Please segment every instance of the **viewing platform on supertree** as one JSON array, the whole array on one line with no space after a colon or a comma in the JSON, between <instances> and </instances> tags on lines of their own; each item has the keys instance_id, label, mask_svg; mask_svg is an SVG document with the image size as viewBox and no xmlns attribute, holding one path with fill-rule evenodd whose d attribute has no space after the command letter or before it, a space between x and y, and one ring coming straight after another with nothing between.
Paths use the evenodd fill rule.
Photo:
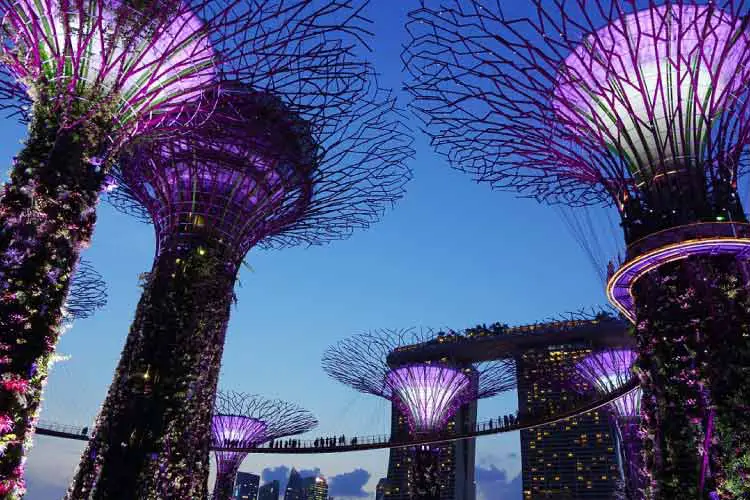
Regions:
<instances>
[{"instance_id":1,"label":"viewing platform on supertree","mask_svg":"<svg viewBox=\"0 0 750 500\"><path fill-rule=\"evenodd\" d=\"M0 494L24 495L23 459L30 444L49 361L59 337L63 308L80 251L89 245L96 218L96 206L120 147L134 139L176 133L196 123L189 114L201 110L206 113L216 105L210 99L219 78L245 76L249 50L256 47L256 33L246 32L259 19L278 16L285 11L279 3L272 11L246 8L241 0L157 0L146 2L107 2L100 0L0 0L0 64L0 107L28 119L29 129L22 148L13 161L10 178L0 192L0 327L4 356L0 370L11 383L0 385L0 420L12 422L0 430L0 444L5 452L0 457Z\"/></svg>"},{"instance_id":2,"label":"viewing platform on supertree","mask_svg":"<svg viewBox=\"0 0 750 500\"><path fill-rule=\"evenodd\" d=\"M736 186L747 167L747 146L750 141L750 4L741 0L706 2L694 0L594 0L589 2L529 0L525 9L491 0L426 0L408 16L407 28L410 37L402 56L411 77L405 86L413 97L412 108L423 122L435 148L447 156L451 165L500 190L511 190L546 202L573 205L612 205L618 210L628 250L626 261L607 283L610 300L637 326L638 367L647 396L643 404L651 480L652 494L662 498L719 496L726 499L750 494L750 483L743 479L750 456L750 421L741 402L750 396L750 382L741 370L750 363L750 300L745 284L750 231ZM706 434L712 426L722 437L711 444L712 481L701 481L702 457Z\"/></svg>"},{"instance_id":3,"label":"viewing platform on supertree","mask_svg":"<svg viewBox=\"0 0 750 500\"><path fill-rule=\"evenodd\" d=\"M642 440L639 434L642 390L639 388L612 402L610 406L613 426L617 437L618 455L627 498L635 499L642 498L641 493L644 479L641 473L643 462L641 458ZM633 380L633 368L637 355L633 349L608 349L593 352L575 366L581 378L601 394L611 393L625 386Z\"/></svg>"},{"instance_id":4,"label":"viewing platform on supertree","mask_svg":"<svg viewBox=\"0 0 750 500\"><path fill-rule=\"evenodd\" d=\"M317 244L348 236L356 229L369 227L401 196L410 172L406 164L412 153L410 134L390 93L380 88L368 63L354 56L365 35L359 8L343 1L321 8L303 0L288 3L281 14L271 15L277 4L270 0L260 3L270 10L260 25L247 28L256 34L257 53L248 50L246 64L258 72L222 82L210 114L199 110L192 116L202 124L185 134L134 143L123 151L114 175L120 187L112 193L116 205L152 221L156 232L156 253L116 374L97 422L96 429L69 492L70 499L91 491L96 498L120 494L123 484L133 485L138 495L146 497L154 493L181 498L203 497L207 486L210 419L237 273L246 253L254 247L270 248ZM181 466L186 456L195 465L191 471ZM109 446L122 441L126 446Z\"/></svg>"},{"instance_id":5,"label":"viewing platform on supertree","mask_svg":"<svg viewBox=\"0 0 750 500\"><path fill-rule=\"evenodd\" d=\"M407 329L403 330L383 330L357 335L341 341L325 351L322 362L324 370L335 379L362 392L380 396L392 402L406 418L412 437L439 435L445 431L447 423L464 404L478 399L490 397L515 387L515 364L513 360L503 359L474 363L468 363L448 357L415 363L392 364L388 357L399 347L425 343L437 336L432 330ZM440 445L423 445L411 448L412 458L409 485L415 498L437 498L442 486L439 459L442 449Z\"/></svg>"},{"instance_id":6,"label":"viewing platform on supertree","mask_svg":"<svg viewBox=\"0 0 750 500\"><path fill-rule=\"evenodd\" d=\"M231 391L218 391L211 427L212 433L212 446L219 449L214 452L217 464L217 473L212 498L214 500L230 500L233 496L233 489L238 469L248 453L240 451L221 451L225 448L252 448L279 438L304 433L316 427L318 423L311 413L292 404L282 401L265 399L260 396Z\"/></svg>"}]
</instances>

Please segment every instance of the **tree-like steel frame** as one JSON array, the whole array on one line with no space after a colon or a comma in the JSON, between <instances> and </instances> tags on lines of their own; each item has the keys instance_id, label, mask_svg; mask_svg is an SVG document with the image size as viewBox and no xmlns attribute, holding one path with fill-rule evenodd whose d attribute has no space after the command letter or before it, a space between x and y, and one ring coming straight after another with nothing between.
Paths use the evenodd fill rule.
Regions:
<instances>
[{"instance_id":1,"label":"tree-like steel frame","mask_svg":"<svg viewBox=\"0 0 750 500\"><path fill-rule=\"evenodd\" d=\"M287 436L300 434L311 430L317 426L318 422L310 412L288 402L266 399L261 396L232 391L218 391L212 423L212 448L252 448L266 442ZM248 453L240 451L219 451L214 451L217 464L217 472L212 499L217 500L228 500L232 498L234 484L238 469Z\"/></svg>"},{"instance_id":2,"label":"tree-like steel frame","mask_svg":"<svg viewBox=\"0 0 750 500\"><path fill-rule=\"evenodd\" d=\"M448 357L419 364L391 365L388 357L399 350L416 348L420 344L438 339L441 333L430 329L411 328L391 330L384 329L355 335L341 341L325 350L322 361L323 368L331 377L359 391L389 399L407 417L411 433L416 436L441 434L447 422L461 406L471 401L496 395L516 387L515 364L510 358L474 363ZM444 445L423 445L409 449L413 456L409 473L411 493L415 498L439 498L443 481L438 459L444 451Z\"/></svg>"},{"instance_id":3,"label":"tree-like steel frame","mask_svg":"<svg viewBox=\"0 0 750 500\"><path fill-rule=\"evenodd\" d=\"M626 498L634 500L642 498L643 480L641 475L643 464L641 458L641 439L639 435L641 389L639 388L612 402L609 407L615 434L618 438L619 458L623 473ZM576 370L580 377L584 380L600 394L605 394L616 391L631 382L633 378L633 368L637 355L633 349L611 348L593 352L576 364Z\"/></svg>"},{"instance_id":4,"label":"tree-like steel frame","mask_svg":"<svg viewBox=\"0 0 750 500\"><path fill-rule=\"evenodd\" d=\"M73 320L85 319L91 317L97 310L102 308L106 305L108 296L107 291L107 286L100 273L95 269L91 263L84 259L81 259L76 269L73 279L71 280L70 291L65 303L65 314Z\"/></svg>"},{"instance_id":5,"label":"tree-like steel frame","mask_svg":"<svg viewBox=\"0 0 750 500\"><path fill-rule=\"evenodd\" d=\"M724 499L749 494L750 428L743 403L750 395L750 386L740 373L750 360L750 301L745 286L744 253L724 244L725 233L747 241L747 222L737 190L737 181L747 168L747 145L750 140L750 22L748 1L728 0L707 3L693 0L557 0L530 0L524 12L495 0L423 0L421 7L410 13L407 25L410 39L402 55L410 76L406 86L413 97L412 109L422 120L435 148L447 156L451 165L498 189L510 190L551 203L578 205L612 204L619 210L628 250L623 272L646 251L656 256L643 273L627 284L634 304L629 316L636 321L643 403L651 491L666 498L717 493ZM718 436L710 452L712 479L705 484L701 479L705 438L712 426ZM657 252L669 245L682 245L679 252Z\"/></svg>"},{"instance_id":6,"label":"tree-like steel frame","mask_svg":"<svg viewBox=\"0 0 750 500\"><path fill-rule=\"evenodd\" d=\"M400 197L411 173L405 163L412 155L412 139L390 93L380 88L369 65L355 54L364 34L358 12L346 2L316 9L310 2L299 0L287 19L275 18L256 28L259 46L271 46L255 55L258 75L223 81L210 113L198 110L189 115L202 124L186 134L136 143L125 149L113 174L120 186L111 193L116 206L153 220L158 250L114 379L97 421L96 429L68 494L71 498L119 495L123 484L132 484L140 496L201 497L207 485L210 420L236 277L245 254L253 247L282 247L300 244L318 244L350 235L352 231L375 222L387 207ZM304 33L286 36L291 24ZM128 443L120 448L109 445L114 442Z\"/></svg>"},{"instance_id":7,"label":"tree-like steel frame","mask_svg":"<svg viewBox=\"0 0 750 500\"><path fill-rule=\"evenodd\" d=\"M25 491L22 462L31 440L49 360L59 336L63 307L80 250L89 244L95 221L95 208L107 174L121 146L134 139L164 133L174 133L198 123L187 113L212 109L212 91L221 77L243 78L250 83L269 79L269 73L253 54L262 53L278 62L307 56L284 49L296 47L313 32L336 30L335 23L315 28L293 22L310 20L310 13L299 15L301 5L292 1L192 0L166 0L106 3L99 0L5 0L0 3L0 96L5 110L29 119L29 132L0 196L0 317L3 382L0 386L0 445L5 450L0 459L0 494L18 497ZM285 64L269 65L276 73L273 78L280 88L285 86ZM322 18L348 5L337 2L316 11ZM348 14L356 20L360 12L353 7Z\"/></svg>"}]
</instances>

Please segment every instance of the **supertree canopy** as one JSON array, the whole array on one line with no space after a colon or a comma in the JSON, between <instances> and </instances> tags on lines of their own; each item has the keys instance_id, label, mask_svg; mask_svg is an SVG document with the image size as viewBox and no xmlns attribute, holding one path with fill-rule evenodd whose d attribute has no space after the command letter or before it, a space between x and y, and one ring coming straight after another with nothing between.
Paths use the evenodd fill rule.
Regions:
<instances>
[{"instance_id":1,"label":"supertree canopy","mask_svg":"<svg viewBox=\"0 0 750 500\"><path fill-rule=\"evenodd\" d=\"M217 474L213 494L213 500L228 500L232 498L234 484L238 469L248 453L240 451L231 451L232 448L247 449L278 438L303 433L315 428L318 422L311 413L293 404L277 400L269 400L256 395L252 395L231 391L220 391L217 395L211 427L213 448L217 448L215 454L217 465Z\"/></svg>"},{"instance_id":2,"label":"supertree canopy","mask_svg":"<svg viewBox=\"0 0 750 500\"><path fill-rule=\"evenodd\" d=\"M434 433L442 431L445 424L460 406L472 400L487 398L515 388L515 365L510 358L476 363L464 360L444 358L428 362L391 366L388 358L391 353L437 339L440 333L432 330L411 328L399 330L380 330L355 335L341 341L325 350L322 361L324 370L333 378L362 392L378 396L392 401L406 414L412 433Z\"/></svg>"},{"instance_id":3,"label":"supertree canopy","mask_svg":"<svg viewBox=\"0 0 750 500\"><path fill-rule=\"evenodd\" d=\"M641 498L641 491L643 487L641 451L642 440L639 435L641 389L639 388L617 399L611 404L615 434L618 438L619 457L628 498L635 500ZM599 392L609 393L626 385L633 377L633 368L637 355L632 349L613 348L594 352L575 365L579 375Z\"/></svg>"},{"instance_id":4,"label":"supertree canopy","mask_svg":"<svg viewBox=\"0 0 750 500\"><path fill-rule=\"evenodd\" d=\"M411 36L403 57L411 77L407 87L414 99L411 107L424 122L435 148L447 155L452 165L497 188L511 190L549 202L576 205L612 204L618 209L627 247L625 263L608 279L607 292L612 303L637 326L639 358L637 364L643 388L643 410L651 491L669 497L708 495L713 486L701 478L705 454L711 454L713 483L726 498L750 494L750 483L744 479L750 472L750 422L743 414L750 390L741 368L750 364L750 302L745 286L744 262L750 248L750 231L736 187L745 169L750 128L750 33L747 1L652 0L529 1L527 5L503 9L495 0L423 0L422 7L410 13L407 28ZM707 429L714 425L719 435L704 454ZM694 488L707 484L701 494Z\"/></svg>"},{"instance_id":5,"label":"supertree canopy","mask_svg":"<svg viewBox=\"0 0 750 500\"><path fill-rule=\"evenodd\" d=\"M0 390L0 419L11 422L0 430L0 445L5 451L0 457L0 493L18 497L24 491L21 461L30 444L49 358L58 340L62 310L80 250L88 244L93 230L97 200L118 149L130 139L172 130L176 119L183 128L193 122L184 110L210 109L214 104L204 97L222 75L240 75L247 69L246 52L256 42L243 31L261 12L241 7L240 0L156 0L145 2L85 0L1 0L0 5L0 93L6 109L16 107L30 122L23 148L14 159L9 181L0 192L0 346L9 362L3 363Z\"/></svg>"},{"instance_id":6,"label":"supertree canopy","mask_svg":"<svg viewBox=\"0 0 750 500\"><path fill-rule=\"evenodd\" d=\"M459 407L466 402L471 399L471 376L462 369L421 364L417 365L400 366L388 372L386 376L386 383L402 410L408 417L410 428L414 434L432 433L441 430Z\"/></svg>"},{"instance_id":7,"label":"supertree canopy","mask_svg":"<svg viewBox=\"0 0 750 500\"><path fill-rule=\"evenodd\" d=\"M223 81L209 119L199 111L189 115L203 123L188 134L138 142L124 149L115 174L121 187L114 191L117 205L152 219L156 231L157 251L113 382L98 418L96 429L69 491L69 497L115 498L127 483L142 497L199 498L207 487L209 427L236 276L246 252L256 246L268 247L318 243L347 236L356 228L368 226L399 196L410 173L405 163L411 155L411 139L391 96L378 88L369 65L352 55L362 33L357 9L350 12L348 2L319 9L302 0L284 16L275 17L256 29L258 51L255 55L258 75Z\"/></svg>"},{"instance_id":8,"label":"supertree canopy","mask_svg":"<svg viewBox=\"0 0 750 500\"><path fill-rule=\"evenodd\" d=\"M390 356L400 350L409 350L421 344L439 339L439 333L428 329L408 329L404 330L382 330L356 335L341 341L325 351L322 362L325 370L331 377L362 392L386 398L406 417L411 434L415 436L439 435L445 432L448 422L464 404L483 398L490 397L515 387L515 365L511 359L474 363L470 361L447 357L420 363L392 364ZM444 476L441 472L440 457L446 447L439 445L423 445L410 448L412 457L408 478L412 497L426 499L440 498Z\"/></svg>"}]
</instances>

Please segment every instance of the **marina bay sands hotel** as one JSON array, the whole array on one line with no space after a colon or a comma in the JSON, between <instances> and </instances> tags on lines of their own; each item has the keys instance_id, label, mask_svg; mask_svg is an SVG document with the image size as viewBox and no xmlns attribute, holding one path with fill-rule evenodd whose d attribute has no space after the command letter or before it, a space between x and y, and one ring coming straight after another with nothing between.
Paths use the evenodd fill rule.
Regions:
<instances>
[{"instance_id":1,"label":"marina bay sands hotel","mask_svg":"<svg viewBox=\"0 0 750 500\"><path fill-rule=\"evenodd\" d=\"M501 358L512 358L516 361L518 414L543 412L552 413L577 393L570 383L574 363L596 348L632 345L625 322L611 317L601 316L593 319L554 322L516 327L487 328L477 327L456 336L439 336L436 340L395 352L389 358L398 363L422 361L447 357L468 363ZM615 488L615 482L619 475L614 442L605 410L597 410L539 428L520 432L524 499L600 499L610 497ZM448 500L473 500L477 497L474 479L475 455L475 439L465 439L446 445L439 465L449 478L449 483L441 498ZM391 449L387 477L381 480L378 489L378 498L393 500L408 499L409 454L403 449ZM462 406L449 424L452 428L473 427L477 418L477 402ZM408 432L406 419L394 405L392 412L392 436Z\"/></svg>"}]
</instances>

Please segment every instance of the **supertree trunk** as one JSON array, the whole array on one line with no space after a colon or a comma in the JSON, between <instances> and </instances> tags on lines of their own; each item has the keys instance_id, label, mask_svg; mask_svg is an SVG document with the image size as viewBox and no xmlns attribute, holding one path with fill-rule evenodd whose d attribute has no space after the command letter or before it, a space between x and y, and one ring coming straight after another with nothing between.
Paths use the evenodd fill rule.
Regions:
<instances>
[{"instance_id":1,"label":"supertree trunk","mask_svg":"<svg viewBox=\"0 0 750 500\"><path fill-rule=\"evenodd\" d=\"M644 498L643 491L645 487L642 469L643 467L641 439L639 433L640 424L638 418L616 417L619 437L623 467L626 498L630 500L640 500Z\"/></svg>"},{"instance_id":2,"label":"supertree trunk","mask_svg":"<svg viewBox=\"0 0 750 500\"><path fill-rule=\"evenodd\" d=\"M747 433L750 426L746 415L740 419L743 405L737 405L737 398L746 393L747 377L737 376L749 363L747 328L750 316L739 270L730 258L704 257L670 263L640 279L635 288L639 359L637 364L643 385L643 425L646 436L644 444L646 468L651 471L650 494L658 498L708 498L716 482L720 486L729 479L721 472L736 450L741 457L748 457ZM715 425L721 444L717 449L705 450L706 434L715 407ZM711 458L713 478L707 478L703 460L707 452Z\"/></svg>"},{"instance_id":3,"label":"supertree trunk","mask_svg":"<svg viewBox=\"0 0 750 500\"><path fill-rule=\"evenodd\" d=\"M24 147L16 158L9 182L4 186L0 199L0 374L0 496L14 498L23 494L22 460L31 442L49 362L60 334L61 312L69 287L71 275L78 260L80 250L89 243L95 222L95 208L105 175L96 154L100 149L94 121L71 129L61 129L56 118L40 109L35 112Z\"/></svg>"},{"instance_id":4,"label":"supertree trunk","mask_svg":"<svg viewBox=\"0 0 750 500\"><path fill-rule=\"evenodd\" d=\"M237 462L227 469L222 470L218 470L212 495L212 500L231 500L233 497L233 493L234 485L240 463Z\"/></svg>"},{"instance_id":5,"label":"supertree trunk","mask_svg":"<svg viewBox=\"0 0 750 500\"><path fill-rule=\"evenodd\" d=\"M76 500L83 498L108 499L206 498L208 490L209 450L211 439L211 418L226 330L233 294L236 268L223 263L211 248L190 245L160 254L148 279L113 382L99 416L95 433L86 450L67 497Z\"/></svg>"},{"instance_id":6,"label":"supertree trunk","mask_svg":"<svg viewBox=\"0 0 750 500\"><path fill-rule=\"evenodd\" d=\"M432 445L427 445L414 448L411 453L412 457L410 468L411 481L410 482L410 498L417 500L440 500L445 483L445 479L441 470L441 456L444 449L440 446Z\"/></svg>"}]
</instances>

